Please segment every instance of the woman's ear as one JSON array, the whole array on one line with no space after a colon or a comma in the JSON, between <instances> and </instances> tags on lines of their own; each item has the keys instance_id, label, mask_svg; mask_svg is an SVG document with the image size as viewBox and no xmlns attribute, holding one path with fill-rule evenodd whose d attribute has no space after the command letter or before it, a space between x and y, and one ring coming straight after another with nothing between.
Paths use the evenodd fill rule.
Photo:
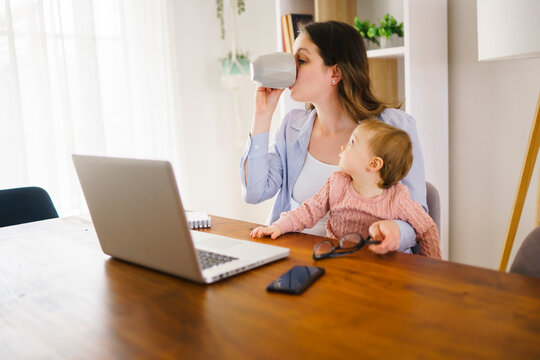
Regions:
<instances>
[{"instance_id":1,"label":"woman's ear","mask_svg":"<svg viewBox=\"0 0 540 360\"><path fill-rule=\"evenodd\" d=\"M341 71L337 65L338 64L336 64L331 67L331 82L334 86L335 85L342 79L342 75Z\"/></svg>"},{"instance_id":2,"label":"woman's ear","mask_svg":"<svg viewBox=\"0 0 540 360\"><path fill-rule=\"evenodd\" d=\"M367 171L370 172L376 173L377 172L383 167L384 163L383 159L379 157L375 157L368 163L368 167Z\"/></svg>"}]
</instances>

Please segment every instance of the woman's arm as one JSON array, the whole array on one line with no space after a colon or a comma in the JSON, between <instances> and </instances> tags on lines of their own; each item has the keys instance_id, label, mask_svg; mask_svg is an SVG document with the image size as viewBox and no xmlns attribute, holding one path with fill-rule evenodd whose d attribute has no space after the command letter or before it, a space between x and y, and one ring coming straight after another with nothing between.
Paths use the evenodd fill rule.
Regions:
<instances>
[{"instance_id":1,"label":"woman's arm","mask_svg":"<svg viewBox=\"0 0 540 360\"><path fill-rule=\"evenodd\" d=\"M241 162L242 197L246 202L255 204L261 202L274 196L282 185L283 179L282 156L286 156L285 149L285 139L286 119L284 119L276 135L274 144L272 150L269 151L269 131L272 117L283 89L271 89L259 87L256 93L256 103L254 117L251 132L242 157Z\"/></svg>"},{"instance_id":2,"label":"woman's arm","mask_svg":"<svg viewBox=\"0 0 540 360\"><path fill-rule=\"evenodd\" d=\"M278 100L284 89L271 89L262 87L258 87L256 93L256 103L254 117L250 135L256 135L267 132L269 131L273 114L277 105ZM245 168L245 181L247 184L248 172L248 162L246 161L244 166Z\"/></svg>"},{"instance_id":3,"label":"woman's arm","mask_svg":"<svg viewBox=\"0 0 540 360\"><path fill-rule=\"evenodd\" d=\"M283 180L283 176L284 170L282 164L282 157L286 156L285 149L285 137L284 120L276 135L274 144L269 150L269 132L262 133L249 137L240 164L242 187L242 197L247 203L256 204L273 197L281 187Z\"/></svg>"}]
</instances>

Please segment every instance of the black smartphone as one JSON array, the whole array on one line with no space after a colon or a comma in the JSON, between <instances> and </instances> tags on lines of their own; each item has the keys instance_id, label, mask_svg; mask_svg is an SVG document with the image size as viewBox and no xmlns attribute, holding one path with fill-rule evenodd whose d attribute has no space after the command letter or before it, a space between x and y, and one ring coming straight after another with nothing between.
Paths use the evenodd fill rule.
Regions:
<instances>
[{"instance_id":1,"label":"black smartphone","mask_svg":"<svg viewBox=\"0 0 540 360\"><path fill-rule=\"evenodd\" d=\"M312 284L316 280L325 273L324 268L309 266L295 266L267 286L267 291L280 292L292 294L300 294Z\"/></svg>"}]
</instances>

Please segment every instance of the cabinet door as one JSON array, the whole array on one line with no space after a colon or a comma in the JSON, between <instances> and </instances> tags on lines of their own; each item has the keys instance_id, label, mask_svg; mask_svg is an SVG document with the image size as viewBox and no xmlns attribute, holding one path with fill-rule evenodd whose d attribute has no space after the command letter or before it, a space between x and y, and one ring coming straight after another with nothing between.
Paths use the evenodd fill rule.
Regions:
<instances>
[{"instance_id":1,"label":"cabinet door","mask_svg":"<svg viewBox=\"0 0 540 360\"><path fill-rule=\"evenodd\" d=\"M356 0L315 0L315 21L324 21L335 20L344 22L353 25L356 14Z\"/></svg>"},{"instance_id":2,"label":"cabinet door","mask_svg":"<svg viewBox=\"0 0 540 360\"><path fill-rule=\"evenodd\" d=\"M398 61L394 58L376 58L372 59L368 59L369 65L369 73L372 84L372 89L376 97L381 101L392 107L397 107L403 99L398 99Z\"/></svg>"}]
</instances>

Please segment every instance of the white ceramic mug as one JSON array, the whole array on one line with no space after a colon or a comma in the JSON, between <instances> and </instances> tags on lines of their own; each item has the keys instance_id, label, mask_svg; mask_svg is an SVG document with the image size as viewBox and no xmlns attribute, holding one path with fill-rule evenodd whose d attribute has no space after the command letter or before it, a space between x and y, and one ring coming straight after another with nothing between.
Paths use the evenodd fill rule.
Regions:
<instances>
[{"instance_id":1,"label":"white ceramic mug","mask_svg":"<svg viewBox=\"0 0 540 360\"><path fill-rule=\"evenodd\" d=\"M296 80L296 62L294 57L292 54L283 52L277 52L261 56L252 62L250 66L251 79L262 87L280 89L286 88L293 85Z\"/></svg>"}]
</instances>

